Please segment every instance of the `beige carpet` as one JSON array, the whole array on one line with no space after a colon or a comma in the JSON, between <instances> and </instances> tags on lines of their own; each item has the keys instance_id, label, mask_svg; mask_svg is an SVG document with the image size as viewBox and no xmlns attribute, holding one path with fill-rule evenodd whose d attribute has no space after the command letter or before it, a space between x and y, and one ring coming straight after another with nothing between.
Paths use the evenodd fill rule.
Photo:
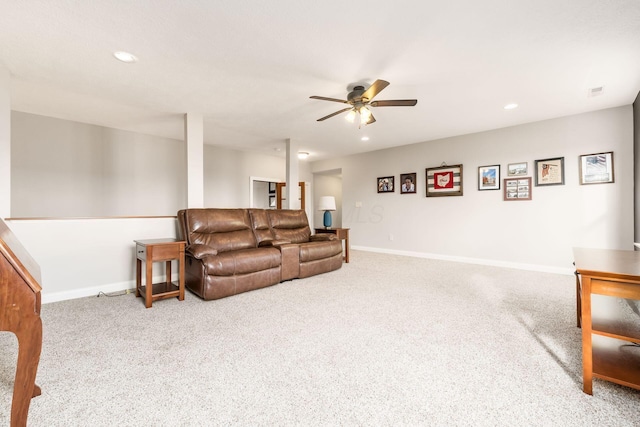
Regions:
<instances>
[{"instance_id":1,"label":"beige carpet","mask_svg":"<svg viewBox=\"0 0 640 427\"><path fill-rule=\"evenodd\" d=\"M336 272L294 281L216 301L204 302L188 292L184 302L173 299L156 302L150 310L132 295L81 299L43 305L44 345L37 381L43 394L32 400L29 426L183 426L226 425L373 426L386 425L481 426L640 426L640 392L595 379L593 397L581 392L581 337L575 325L574 278L566 276L354 251L350 262ZM0 425L8 425L10 402L17 348L14 335L0 332ZM620 308L638 320L630 305L620 303Z\"/></svg>"}]
</instances>

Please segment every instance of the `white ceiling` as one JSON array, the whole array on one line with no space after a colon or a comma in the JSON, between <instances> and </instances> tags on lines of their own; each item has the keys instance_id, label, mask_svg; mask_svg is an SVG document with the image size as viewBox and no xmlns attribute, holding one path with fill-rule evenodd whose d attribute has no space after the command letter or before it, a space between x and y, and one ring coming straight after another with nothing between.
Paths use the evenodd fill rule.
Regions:
<instances>
[{"instance_id":1,"label":"white ceiling","mask_svg":"<svg viewBox=\"0 0 640 427\"><path fill-rule=\"evenodd\" d=\"M310 161L475 132L633 103L640 89L640 0L396 0L371 0L366 2L287 0L77 0L0 0L0 62L11 72L11 109L178 139L183 139L183 113L203 113L205 143L281 156L287 137L296 141L302 151L311 151ZM309 99L313 95L344 99L355 82L369 84L379 78L392 83L375 100L418 98L417 107L372 108L378 122L360 129L339 115L321 123L315 120L343 108L342 104ZM140 59L133 65L114 60L113 51L129 51ZM589 88L604 86L604 95L588 98ZM506 112L504 104L517 102L520 108Z\"/></svg>"}]
</instances>

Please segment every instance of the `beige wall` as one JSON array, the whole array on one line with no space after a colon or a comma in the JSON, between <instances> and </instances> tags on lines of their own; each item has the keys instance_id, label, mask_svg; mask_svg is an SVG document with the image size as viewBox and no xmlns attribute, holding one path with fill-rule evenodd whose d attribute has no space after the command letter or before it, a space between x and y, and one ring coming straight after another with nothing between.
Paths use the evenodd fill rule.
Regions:
<instances>
[{"instance_id":1,"label":"beige wall","mask_svg":"<svg viewBox=\"0 0 640 427\"><path fill-rule=\"evenodd\" d=\"M611 109L411 145L324 161L315 162L312 166L313 173L342 169L343 227L351 228L350 237L353 247L378 251L553 271L570 272L572 268L572 247L577 246L624 249L633 249L633 121L631 105ZM478 166L501 164L501 178L505 178L507 164L526 161L529 166L529 176L533 176L534 160L562 156L565 160L565 185L532 188L532 201L504 202L502 191L478 191ZM463 197L425 197L425 168L439 166L443 163L463 165ZM615 184L578 185L578 155L614 150ZM399 174L416 171L417 175L417 194L401 195L398 190L390 194L377 194L375 185L376 177L393 175L399 180Z\"/></svg>"}]
</instances>

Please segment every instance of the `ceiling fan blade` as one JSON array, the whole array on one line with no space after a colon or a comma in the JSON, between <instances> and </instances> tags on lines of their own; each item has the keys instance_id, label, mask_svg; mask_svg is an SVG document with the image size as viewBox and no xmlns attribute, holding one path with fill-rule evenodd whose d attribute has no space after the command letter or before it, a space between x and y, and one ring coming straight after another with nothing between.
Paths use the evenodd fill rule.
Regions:
<instances>
[{"instance_id":1,"label":"ceiling fan blade","mask_svg":"<svg viewBox=\"0 0 640 427\"><path fill-rule=\"evenodd\" d=\"M348 101L339 99L326 97L316 96L310 96L311 99L315 99L329 101L343 103L348 103Z\"/></svg>"},{"instance_id":2,"label":"ceiling fan blade","mask_svg":"<svg viewBox=\"0 0 640 427\"><path fill-rule=\"evenodd\" d=\"M376 95L389 85L390 83L386 81L378 79L365 91L362 95L363 98L367 98L369 100L373 99Z\"/></svg>"},{"instance_id":3,"label":"ceiling fan blade","mask_svg":"<svg viewBox=\"0 0 640 427\"><path fill-rule=\"evenodd\" d=\"M327 119L337 115L344 112L348 111L352 109L353 108L349 107L338 111L323 117L319 119L316 120L319 121L323 121Z\"/></svg>"},{"instance_id":4,"label":"ceiling fan blade","mask_svg":"<svg viewBox=\"0 0 640 427\"><path fill-rule=\"evenodd\" d=\"M417 100L413 99L414 100L384 100L374 101L368 104L371 106L374 107L399 106L414 106L417 104Z\"/></svg>"}]
</instances>

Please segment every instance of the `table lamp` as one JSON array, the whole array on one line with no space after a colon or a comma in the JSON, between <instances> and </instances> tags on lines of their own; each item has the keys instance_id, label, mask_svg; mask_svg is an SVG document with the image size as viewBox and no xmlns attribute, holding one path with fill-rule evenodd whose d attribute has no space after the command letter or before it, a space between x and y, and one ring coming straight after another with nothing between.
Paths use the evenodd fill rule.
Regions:
<instances>
[{"instance_id":1,"label":"table lamp","mask_svg":"<svg viewBox=\"0 0 640 427\"><path fill-rule=\"evenodd\" d=\"M325 211L323 219L325 229L331 228L332 222L331 211L335 211L336 207L335 198L332 196L321 196L319 202L318 210Z\"/></svg>"}]
</instances>

